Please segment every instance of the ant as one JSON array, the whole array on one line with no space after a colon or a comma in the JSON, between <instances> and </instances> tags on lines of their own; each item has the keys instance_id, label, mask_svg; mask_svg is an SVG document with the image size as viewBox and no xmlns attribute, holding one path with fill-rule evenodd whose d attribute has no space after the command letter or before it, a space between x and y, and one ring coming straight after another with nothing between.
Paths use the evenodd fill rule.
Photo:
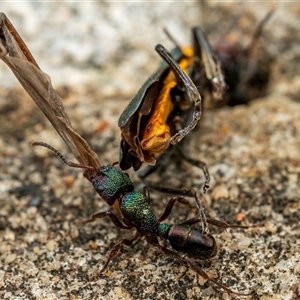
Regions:
<instances>
[{"instance_id":1,"label":"ant","mask_svg":"<svg viewBox=\"0 0 300 300\"><path fill-rule=\"evenodd\" d=\"M108 217L116 227L126 230L136 229L136 234L130 239L121 239L112 249L109 254L106 262L100 272L100 274L106 270L110 261L119 253L123 245L130 246L136 241L144 236L148 243L156 247L166 255L173 256L186 263L199 275L231 294L242 295L250 295L251 293L244 294L236 292L208 276L196 263L193 259L202 260L207 260L217 256L217 247L215 239L206 226L201 232L198 228L193 228L193 225L203 222L203 218L192 218L181 223L172 225L163 222L169 217L176 202L183 204L188 204L187 200L180 196L173 196L169 201L162 215L158 219L155 215L150 205L150 196L149 189L145 186L142 193L134 190L134 186L127 173L112 165L101 166L99 169L89 166L67 161L63 155L49 144L42 142L34 142L32 146L42 146L47 148L54 152L64 163L71 167L80 168L85 170L83 176L92 183L95 190L106 203L111 206L117 201L121 214L121 219L111 211L96 213L90 219L83 221L83 224L94 222L97 219ZM257 225L244 226L238 225L231 225L219 220L206 218L204 222L224 229L233 228L244 228L256 227ZM160 244L158 238L166 240L170 243L172 249L166 248Z\"/></svg>"}]
</instances>

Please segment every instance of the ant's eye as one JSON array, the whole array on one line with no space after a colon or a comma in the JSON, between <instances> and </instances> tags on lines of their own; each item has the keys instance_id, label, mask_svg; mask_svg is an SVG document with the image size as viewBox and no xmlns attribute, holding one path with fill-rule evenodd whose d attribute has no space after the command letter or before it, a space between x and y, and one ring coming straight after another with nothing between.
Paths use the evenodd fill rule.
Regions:
<instances>
[{"instance_id":1,"label":"ant's eye","mask_svg":"<svg viewBox=\"0 0 300 300\"><path fill-rule=\"evenodd\" d=\"M94 184L93 185L96 191L101 194L101 193L105 191L105 187L97 181L96 181L92 183Z\"/></svg>"}]
</instances>

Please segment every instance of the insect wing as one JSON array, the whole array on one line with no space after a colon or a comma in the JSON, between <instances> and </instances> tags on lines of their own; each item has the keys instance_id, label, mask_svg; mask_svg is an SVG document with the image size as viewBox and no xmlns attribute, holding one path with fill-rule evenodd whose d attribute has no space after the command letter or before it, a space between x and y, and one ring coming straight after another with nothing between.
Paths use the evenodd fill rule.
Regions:
<instances>
[{"instance_id":1,"label":"insect wing","mask_svg":"<svg viewBox=\"0 0 300 300\"><path fill-rule=\"evenodd\" d=\"M60 97L51 85L51 81L48 75L42 72L25 44L4 13L0 13L0 58L5 62L15 75L21 84L42 111L65 142L77 160L82 164L94 167L98 169L100 165L99 157L90 148L87 142L78 134L74 131L66 114Z\"/></svg>"},{"instance_id":2,"label":"insect wing","mask_svg":"<svg viewBox=\"0 0 300 300\"><path fill-rule=\"evenodd\" d=\"M121 134L122 138L120 152L120 165L121 169L125 170L133 166L135 170L138 170L142 162L145 160L140 144L139 136L142 129L141 124L142 118L150 114L152 106L159 92L161 83L159 82L160 74L157 72L147 80L133 100L129 104L125 111L122 114L119 120L119 126L121 129Z\"/></svg>"},{"instance_id":3,"label":"insect wing","mask_svg":"<svg viewBox=\"0 0 300 300\"><path fill-rule=\"evenodd\" d=\"M155 83L162 81L163 78L170 66L167 62L163 60L157 70L142 86L139 90L135 97L131 100L127 107L121 115L118 122L118 126L122 129L125 128L130 120L138 110L143 103L143 113L149 113L151 109L153 103L155 99L155 94L157 95L159 91L155 87ZM172 58L173 56L175 60L179 60L183 55L179 48L174 48L171 52ZM151 92L153 88L154 92ZM148 98L152 98L149 101ZM144 104L145 102L150 104Z\"/></svg>"},{"instance_id":4,"label":"insect wing","mask_svg":"<svg viewBox=\"0 0 300 300\"><path fill-rule=\"evenodd\" d=\"M202 31L199 27L194 27L192 31L193 31L193 39L195 55L195 62L199 65L195 68L201 69L201 62L203 63L207 79L212 83L214 89L213 93L216 100L221 100L223 97L223 95L227 88L227 84L225 83L224 76L222 71L220 62L215 55L207 39Z\"/></svg>"}]
</instances>

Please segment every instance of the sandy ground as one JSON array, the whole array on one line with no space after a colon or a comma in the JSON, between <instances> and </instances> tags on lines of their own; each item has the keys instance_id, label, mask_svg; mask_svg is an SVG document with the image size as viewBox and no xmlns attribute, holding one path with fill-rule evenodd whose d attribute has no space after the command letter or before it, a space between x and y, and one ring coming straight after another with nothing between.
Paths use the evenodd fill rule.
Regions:
<instances>
[{"instance_id":1,"label":"sandy ground","mask_svg":"<svg viewBox=\"0 0 300 300\"><path fill-rule=\"evenodd\" d=\"M81 227L80 222L96 212L110 209L99 198L79 170L68 168L55 156L43 149L33 149L29 144L36 140L48 142L58 149L70 160L74 160L57 133L15 80L11 72L1 62L0 69L0 258L0 299L7 299L295 299L299 299L300 255L299 197L300 157L300 106L299 101L300 79L299 72L300 50L299 46L300 4L280 4L265 30L260 44L262 57L272 57L271 72L266 96L253 100L247 105L206 110L198 127L188 136L185 145L186 153L207 163L212 178L210 191L205 203L207 216L229 222L247 224L265 222L261 227L243 230L223 230L211 228L219 246L219 252L215 259L200 263L209 276L233 290L243 293L254 290L255 294L244 298L230 295L202 278L176 259L165 256L142 240L130 248L125 247L96 282L90 279L101 269L111 248L120 238L133 236L133 232L125 232L115 227L110 220L101 220ZM74 128L86 139L105 165L117 161L120 133L117 122L119 116L138 89L157 67L159 58L153 49L158 42L171 49L173 44L163 35L162 29L165 25L181 43L189 43L191 26L200 24L206 30L212 45L228 33L243 46L248 43L256 25L274 5L266 3L237 4L205 3L84 3L18 3L1 3L1 10L6 13L28 45L43 70L48 73L61 96ZM171 161L165 171L153 178L171 187L189 187L200 188L203 183L203 173L195 167ZM196 215L196 210L178 204L169 219L169 223L178 223ZM153 209L157 215L161 214L171 196L151 191ZM128 171L137 188L142 187L136 173Z\"/></svg>"}]
</instances>

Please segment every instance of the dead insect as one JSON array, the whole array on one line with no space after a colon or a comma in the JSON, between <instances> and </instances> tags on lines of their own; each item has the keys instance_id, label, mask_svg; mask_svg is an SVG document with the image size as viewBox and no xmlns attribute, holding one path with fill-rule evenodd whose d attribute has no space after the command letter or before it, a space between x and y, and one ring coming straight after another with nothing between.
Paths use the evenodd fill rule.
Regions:
<instances>
[{"instance_id":1,"label":"dead insect","mask_svg":"<svg viewBox=\"0 0 300 300\"><path fill-rule=\"evenodd\" d=\"M176 48L171 52L171 56L163 57L163 61L156 72L147 80L120 116L118 124L121 129L122 140L121 144L120 163L120 167L125 170L132 167L137 171L140 167L143 161L151 165L155 165L157 157L164 152L168 148L170 144L175 145L180 141L194 128L201 117L201 97L193 81L188 74L188 69L190 66L192 57L190 55L189 50L184 50ZM180 119L185 112L187 112L184 125ZM162 56L163 53L157 48L157 52ZM186 118L192 114L192 120Z\"/></svg>"},{"instance_id":2,"label":"dead insect","mask_svg":"<svg viewBox=\"0 0 300 300\"><path fill-rule=\"evenodd\" d=\"M138 170L143 162L145 162L150 165L155 165L159 156L166 153L170 145L175 145L196 126L195 115L198 114L197 122L201 116L201 104L200 100L197 102L190 96L198 92L195 86L200 86L201 72L205 72L207 78L212 84L214 96L220 99L226 88L223 75L221 71L220 64L214 55L212 50L204 35L198 26L192 29L193 35L193 47L182 47L178 46L171 52L172 56L168 60L164 59L158 69L144 84L129 104L120 117L118 124L121 130L121 134L122 138L120 150L120 166L124 171L132 166L134 170ZM210 177L206 166L204 162L192 159L186 156L180 147L176 147L177 152L185 160L197 166L203 170L205 176L204 193L209 187ZM149 168L139 176L144 180L155 168ZM173 41L175 40L167 33ZM191 115L193 116L192 122Z\"/></svg>"},{"instance_id":3,"label":"dead insect","mask_svg":"<svg viewBox=\"0 0 300 300\"><path fill-rule=\"evenodd\" d=\"M215 256L217 252L215 238L209 233L207 225L202 231L192 226L205 220L197 218L188 220L180 224L172 225L163 222L170 214L175 203L178 202L186 204L186 200L180 196L172 197L160 219L155 216L150 205L150 198L148 189L144 188L144 193L134 191L134 186L128 175L113 165L102 166L96 153L91 150L87 142L78 134L74 131L64 109L61 99L52 86L49 77L41 70L23 41L5 15L0 12L0 58L8 65L24 88L43 112L61 136L79 163L68 162L58 151L48 144L41 142L36 142L32 144L46 147L55 152L68 166L84 169L84 177L90 181L96 191L109 206L117 204L121 212L121 219L111 212L104 212L96 214L87 222L91 222L98 218L109 217L114 224L120 228L128 230L135 229L136 233L133 238L120 240L111 251L102 271L106 268L110 260L116 256L123 245L130 246L141 237L145 237L148 242L156 247L165 254L174 256L186 263L198 274L227 292L239 295L249 295L235 292L211 278L197 265L194 259L208 259ZM229 225L221 221L206 219L207 223L223 228L248 228L248 226ZM159 244L158 238L168 240L172 248L171 250ZM158 50L165 55L170 56L163 46L157 45Z\"/></svg>"},{"instance_id":4,"label":"dead insect","mask_svg":"<svg viewBox=\"0 0 300 300\"><path fill-rule=\"evenodd\" d=\"M234 105L248 102L257 90L261 91L267 80L267 74L257 64L253 69L253 60L251 56L265 25L275 10L271 10L259 24L248 47L238 51L235 44L221 42L213 49L199 26L192 29L193 47L181 47L170 34L166 32L169 37L177 47L171 52L173 58L168 64L162 62L158 69L144 84L121 115L119 121L119 126L121 130L120 166L124 171L132 167L137 171L145 161L150 166L139 174L140 178L150 186L157 187L144 179L153 172L162 164L168 162L170 157L175 153L185 160L201 168L205 174L204 193L209 187L210 177L205 163L188 157L182 148L182 144L172 138L177 133L187 128L193 108L193 103L187 94L190 88L179 77L189 76L196 87L201 87L201 93L204 98L205 106ZM174 70L177 63L183 72ZM191 131L186 129L186 135ZM266 76L260 76L263 72ZM256 84L259 88L253 88Z\"/></svg>"}]
</instances>

